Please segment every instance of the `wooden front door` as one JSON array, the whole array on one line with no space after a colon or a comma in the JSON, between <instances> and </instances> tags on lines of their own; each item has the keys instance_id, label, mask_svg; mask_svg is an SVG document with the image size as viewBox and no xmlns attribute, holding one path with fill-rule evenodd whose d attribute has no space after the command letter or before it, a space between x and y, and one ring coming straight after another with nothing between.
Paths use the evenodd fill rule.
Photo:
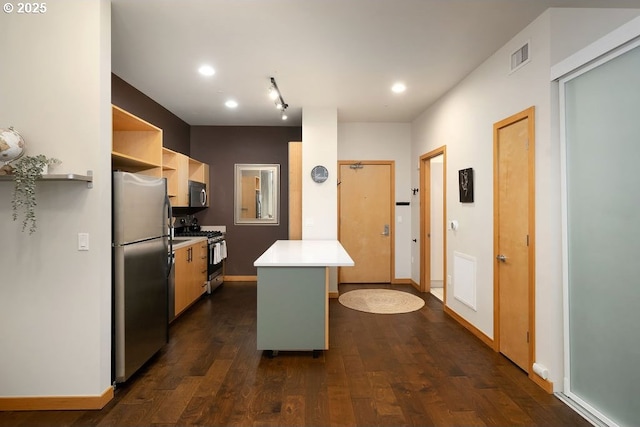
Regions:
<instances>
[{"instance_id":1,"label":"wooden front door","mask_svg":"<svg viewBox=\"0 0 640 427\"><path fill-rule=\"evenodd\" d=\"M528 373L531 366L533 330L533 289L534 257L533 244L534 201L533 182L534 112L533 107L494 125L494 268L494 284L496 291L495 306L496 344L499 351Z\"/></svg>"},{"instance_id":2,"label":"wooden front door","mask_svg":"<svg viewBox=\"0 0 640 427\"><path fill-rule=\"evenodd\" d=\"M339 206L339 240L355 262L355 267L339 268L339 283L390 283L392 275L393 220L393 184L394 168L392 162L352 162L339 162L339 184L338 188Z\"/></svg>"}]
</instances>

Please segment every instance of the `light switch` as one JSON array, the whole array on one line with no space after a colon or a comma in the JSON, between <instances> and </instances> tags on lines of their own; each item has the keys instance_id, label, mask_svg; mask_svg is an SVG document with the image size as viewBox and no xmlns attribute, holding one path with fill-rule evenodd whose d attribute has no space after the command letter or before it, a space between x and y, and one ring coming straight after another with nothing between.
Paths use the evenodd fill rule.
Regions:
<instances>
[{"instance_id":1,"label":"light switch","mask_svg":"<svg viewBox=\"0 0 640 427\"><path fill-rule=\"evenodd\" d=\"M78 250L81 251L88 251L89 249L89 234L87 233L78 233Z\"/></svg>"}]
</instances>

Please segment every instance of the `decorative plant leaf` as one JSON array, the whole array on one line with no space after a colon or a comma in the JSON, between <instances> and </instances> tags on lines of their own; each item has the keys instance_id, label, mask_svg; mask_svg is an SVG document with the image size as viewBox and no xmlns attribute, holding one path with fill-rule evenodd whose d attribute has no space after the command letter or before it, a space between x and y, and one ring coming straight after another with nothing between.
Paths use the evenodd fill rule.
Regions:
<instances>
[{"instance_id":1,"label":"decorative plant leaf","mask_svg":"<svg viewBox=\"0 0 640 427\"><path fill-rule=\"evenodd\" d=\"M12 201L13 215L13 219L15 222L18 218L19 211L24 211L22 231L24 232L29 225L29 234L33 233L37 230L35 208L37 204L35 192L36 190L36 181L42 177L42 172L44 167L51 164L60 164L59 160L54 158L50 159L41 154L34 156L24 156L12 165L14 178L14 189Z\"/></svg>"}]
</instances>

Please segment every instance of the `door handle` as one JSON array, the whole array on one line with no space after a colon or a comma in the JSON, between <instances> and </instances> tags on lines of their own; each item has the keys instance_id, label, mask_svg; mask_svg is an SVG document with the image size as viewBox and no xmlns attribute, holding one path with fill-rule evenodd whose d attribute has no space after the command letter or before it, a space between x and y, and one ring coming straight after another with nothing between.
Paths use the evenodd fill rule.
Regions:
<instances>
[{"instance_id":1,"label":"door handle","mask_svg":"<svg viewBox=\"0 0 640 427\"><path fill-rule=\"evenodd\" d=\"M502 262L506 262L507 257L504 255L500 254L496 256L496 259Z\"/></svg>"},{"instance_id":2,"label":"door handle","mask_svg":"<svg viewBox=\"0 0 640 427\"><path fill-rule=\"evenodd\" d=\"M383 232L380 234L384 236L389 236L390 230L390 228L388 224L384 224Z\"/></svg>"}]
</instances>

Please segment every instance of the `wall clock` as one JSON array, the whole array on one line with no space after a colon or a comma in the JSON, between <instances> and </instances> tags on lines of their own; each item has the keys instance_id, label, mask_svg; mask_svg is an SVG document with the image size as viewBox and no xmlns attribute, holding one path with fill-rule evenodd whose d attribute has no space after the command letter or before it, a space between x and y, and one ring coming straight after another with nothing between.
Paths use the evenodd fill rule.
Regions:
<instances>
[{"instance_id":1,"label":"wall clock","mask_svg":"<svg viewBox=\"0 0 640 427\"><path fill-rule=\"evenodd\" d=\"M318 165L313 168L311 172L311 176L314 182L318 183L322 183L326 181L328 178L328 172L327 168L321 165Z\"/></svg>"}]
</instances>

